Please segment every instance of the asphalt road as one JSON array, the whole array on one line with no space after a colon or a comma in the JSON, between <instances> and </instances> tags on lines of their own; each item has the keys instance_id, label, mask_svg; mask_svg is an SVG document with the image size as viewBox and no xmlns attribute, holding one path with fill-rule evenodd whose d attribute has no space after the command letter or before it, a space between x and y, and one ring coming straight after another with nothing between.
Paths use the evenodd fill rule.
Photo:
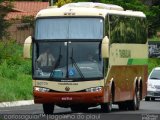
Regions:
<instances>
[{"instance_id":1,"label":"asphalt road","mask_svg":"<svg viewBox=\"0 0 160 120\"><path fill-rule=\"evenodd\" d=\"M113 105L113 111L110 113L102 113L100 109L100 106L92 108L89 109L87 113L75 113L71 112L70 108L61 108L56 106L55 109L54 114L52 115L47 116L43 114L42 105L33 105L14 107L0 108L0 120L42 120L160 120L160 100L155 100L157 101L151 101L147 102L145 101L141 101L141 103L140 110L136 111L121 111L119 110L117 105Z\"/></svg>"}]
</instances>

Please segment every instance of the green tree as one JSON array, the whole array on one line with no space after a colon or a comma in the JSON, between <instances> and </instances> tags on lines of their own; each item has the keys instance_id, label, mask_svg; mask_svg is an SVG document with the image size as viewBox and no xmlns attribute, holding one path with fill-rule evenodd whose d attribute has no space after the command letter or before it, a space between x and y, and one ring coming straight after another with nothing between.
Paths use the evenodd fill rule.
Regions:
<instances>
[{"instance_id":1,"label":"green tree","mask_svg":"<svg viewBox=\"0 0 160 120\"><path fill-rule=\"evenodd\" d=\"M64 4L71 3L73 1L71 0L58 0L58 2L56 2L56 6L60 7L64 5Z\"/></svg>"},{"instance_id":2,"label":"green tree","mask_svg":"<svg viewBox=\"0 0 160 120\"><path fill-rule=\"evenodd\" d=\"M7 1L8 2L2 2L2 0L0 2L0 39L2 39L2 38L7 36L8 34L6 31L9 26L9 21L8 23L5 19L5 17L12 7L11 2Z\"/></svg>"}]
</instances>

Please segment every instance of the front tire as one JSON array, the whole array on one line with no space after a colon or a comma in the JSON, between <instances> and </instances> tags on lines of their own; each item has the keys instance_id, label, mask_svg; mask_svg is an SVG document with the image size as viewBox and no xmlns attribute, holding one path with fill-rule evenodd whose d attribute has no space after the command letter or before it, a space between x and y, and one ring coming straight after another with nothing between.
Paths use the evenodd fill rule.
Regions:
<instances>
[{"instance_id":1,"label":"front tire","mask_svg":"<svg viewBox=\"0 0 160 120\"><path fill-rule=\"evenodd\" d=\"M107 112L108 113L112 111L112 104L110 103L105 103L101 105L101 109L103 112Z\"/></svg>"},{"instance_id":2,"label":"front tire","mask_svg":"<svg viewBox=\"0 0 160 120\"><path fill-rule=\"evenodd\" d=\"M110 94L110 99L108 103L104 103L101 105L101 109L103 112L107 112L108 113L112 111L112 104L114 100L114 95L112 91Z\"/></svg>"},{"instance_id":3,"label":"front tire","mask_svg":"<svg viewBox=\"0 0 160 120\"><path fill-rule=\"evenodd\" d=\"M150 97L145 97L145 101L150 101Z\"/></svg>"},{"instance_id":4,"label":"front tire","mask_svg":"<svg viewBox=\"0 0 160 120\"><path fill-rule=\"evenodd\" d=\"M87 112L88 111L88 107L84 105L78 106L80 105L75 105L71 106L71 111L76 112Z\"/></svg>"},{"instance_id":5,"label":"front tire","mask_svg":"<svg viewBox=\"0 0 160 120\"><path fill-rule=\"evenodd\" d=\"M43 108L44 114L53 114L54 110L54 105L52 104L43 104Z\"/></svg>"},{"instance_id":6,"label":"front tire","mask_svg":"<svg viewBox=\"0 0 160 120\"><path fill-rule=\"evenodd\" d=\"M128 106L127 102L121 102L123 103L119 103L118 106L119 106L119 110L127 110L127 106L128 108L127 104Z\"/></svg>"},{"instance_id":7,"label":"front tire","mask_svg":"<svg viewBox=\"0 0 160 120\"><path fill-rule=\"evenodd\" d=\"M151 97L151 101L155 101L155 98L153 97Z\"/></svg>"}]
</instances>

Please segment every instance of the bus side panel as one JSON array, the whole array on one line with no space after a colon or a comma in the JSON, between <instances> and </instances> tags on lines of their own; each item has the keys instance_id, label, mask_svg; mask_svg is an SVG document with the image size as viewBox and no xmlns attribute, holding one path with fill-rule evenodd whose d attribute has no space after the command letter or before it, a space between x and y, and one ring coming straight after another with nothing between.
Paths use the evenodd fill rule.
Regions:
<instances>
[{"instance_id":1,"label":"bus side panel","mask_svg":"<svg viewBox=\"0 0 160 120\"><path fill-rule=\"evenodd\" d=\"M129 94L129 100L133 100L133 96L135 91L136 83L139 85L137 86L139 89L141 93L139 93L143 95L142 96L143 99L146 94L146 90L147 86L146 87L147 77L148 73L145 71L148 71L147 65L130 65L132 66L128 66L126 72L126 79L128 83L130 93L129 91L130 96ZM142 84L142 85L139 84L143 83Z\"/></svg>"},{"instance_id":2,"label":"bus side panel","mask_svg":"<svg viewBox=\"0 0 160 120\"><path fill-rule=\"evenodd\" d=\"M109 87L111 87L111 82L115 81L114 82L115 88L115 93L116 95L114 97L114 102L115 100L119 100L121 99L121 95L125 97L126 96L125 93L126 90L124 89L125 87L123 88L125 81L125 76L124 72L125 74L125 68L126 70L125 66L113 66L109 69L108 74L108 76L106 80L105 85L106 87L107 85L108 89L105 89L105 92L108 96L109 92ZM107 102L109 101L109 97L106 101Z\"/></svg>"},{"instance_id":3,"label":"bus side panel","mask_svg":"<svg viewBox=\"0 0 160 120\"><path fill-rule=\"evenodd\" d=\"M142 100L147 94L147 86L148 72L148 66L146 65L144 69L144 79L142 83Z\"/></svg>"},{"instance_id":4,"label":"bus side panel","mask_svg":"<svg viewBox=\"0 0 160 120\"><path fill-rule=\"evenodd\" d=\"M143 65L133 65L129 66L123 65L112 66L110 70L109 69L108 77L105 83L106 85L104 86L110 86L111 79L113 81L114 81L115 88L114 97L114 102L124 101L128 100L132 100L135 88L135 80L137 80L137 83L140 78L142 81L142 96L143 98L146 94L146 89L147 73L147 66ZM106 94L108 94L108 89L104 89ZM108 98L107 101L108 103Z\"/></svg>"},{"instance_id":5,"label":"bus side panel","mask_svg":"<svg viewBox=\"0 0 160 120\"><path fill-rule=\"evenodd\" d=\"M112 78L114 81L115 86L114 95L115 93L114 101L119 102L117 101L121 101L132 100L133 98L135 88L135 84L141 80L142 80L142 88L141 93L142 91L142 97L144 97L146 93L146 88L147 74L148 68L147 70L148 58L148 48L147 44L140 44L116 43L112 43L110 47L109 66L108 74L107 77L107 81L110 81Z\"/></svg>"}]
</instances>

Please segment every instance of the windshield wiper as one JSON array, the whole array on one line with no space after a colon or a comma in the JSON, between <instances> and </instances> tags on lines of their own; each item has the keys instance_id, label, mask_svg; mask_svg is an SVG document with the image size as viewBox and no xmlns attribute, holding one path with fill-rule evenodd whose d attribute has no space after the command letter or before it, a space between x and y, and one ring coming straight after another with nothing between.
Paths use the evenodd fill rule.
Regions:
<instances>
[{"instance_id":1,"label":"windshield wiper","mask_svg":"<svg viewBox=\"0 0 160 120\"><path fill-rule=\"evenodd\" d=\"M73 57L73 47L72 49L72 56L70 58L73 64L81 77L82 78L84 78L84 76L82 72L76 62Z\"/></svg>"},{"instance_id":2,"label":"windshield wiper","mask_svg":"<svg viewBox=\"0 0 160 120\"><path fill-rule=\"evenodd\" d=\"M77 70L79 74L81 77L82 78L84 78L84 76L76 62L73 57L70 57L70 58L73 63L73 64Z\"/></svg>"}]
</instances>

